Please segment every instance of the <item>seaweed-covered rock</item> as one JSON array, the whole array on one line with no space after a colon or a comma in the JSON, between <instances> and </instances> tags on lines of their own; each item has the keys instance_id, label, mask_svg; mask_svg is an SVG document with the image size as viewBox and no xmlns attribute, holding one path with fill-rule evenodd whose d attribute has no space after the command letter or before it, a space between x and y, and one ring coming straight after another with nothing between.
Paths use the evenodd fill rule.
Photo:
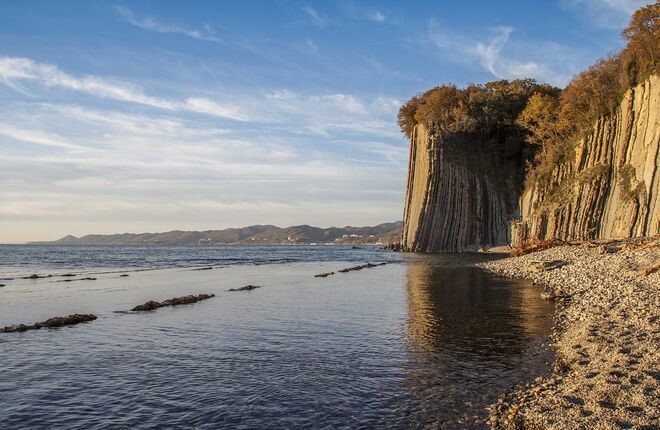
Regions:
<instances>
[{"instance_id":1,"label":"seaweed-covered rock","mask_svg":"<svg viewBox=\"0 0 660 430\"><path fill-rule=\"evenodd\" d=\"M44 275L32 274L32 275L21 278L24 279L38 279L49 278L53 276L54 275Z\"/></svg>"},{"instance_id":2,"label":"seaweed-covered rock","mask_svg":"<svg viewBox=\"0 0 660 430\"><path fill-rule=\"evenodd\" d=\"M153 300L147 302L141 305L139 305L130 310L135 311L152 311L162 307L175 306L194 303L215 297L215 294L200 294L196 295L188 295L180 297L169 299L162 302L153 301Z\"/></svg>"},{"instance_id":3,"label":"seaweed-covered rock","mask_svg":"<svg viewBox=\"0 0 660 430\"><path fill-rule=\"evenodd\" d=\"M361 265L348 268L346 268L338 270L338 272L342 273L346 273L352 271L358 271L363 269L376 267L388 264L385 262L381 262L383 263L368 263Z\"/></svg>"},{"instance_id":4,"label":"seaweed-covered rock","mask_svg":"<svg viewBox=\"0 0 660 430\"><path fill-rule=\"evenodd\" d=\"M232 289L227 290L231 292L246 291L250 291L261 287L262 286L248 285L243 287Z\"/></svg>"},{"instance_id":5,"label":"seaweed-covered rock","mask_svg":"<svg viewBox=\"0 0 660 430\"><path fill-rule=\"evenodd\" d=\"M35 323L30 325L22 324L4 327L0 331L5 333L14 332L22 332L30 330L35 330L43 328L54 328L77 324L90 321L96 320L97 316L90 314L74 314L61 317L54 317L42 322Z\"/></svg>"}]
</instances>

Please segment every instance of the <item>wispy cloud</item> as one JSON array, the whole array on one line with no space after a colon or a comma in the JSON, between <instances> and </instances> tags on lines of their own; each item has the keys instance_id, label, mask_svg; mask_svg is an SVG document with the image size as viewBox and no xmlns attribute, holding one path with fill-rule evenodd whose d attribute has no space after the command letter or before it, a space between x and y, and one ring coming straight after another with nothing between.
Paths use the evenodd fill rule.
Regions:
<instances>
[{"instance_id":1,"label":"wispy cloud","mask_svg":"<svg viewBox=\"0 0 660 430\"><path fill-rule=\"evenodd\" d=\"M95 76L75 77L62 71L58 67L49 64L36 62L31 59L16 57L0 57L0 82L14 89L19 86L17 81L35 81L49 87L58 87L90 94L101 97L111 99L142 104L165 109L176 109L175 103L162 99L145 95L139 87L126 83L115 83Z\"/></svg>"},{"instance_id":2,"label":"wispy cloud","mask_svg":"<svg viewBox=\"0 0 660 430\"><path fill-rule=\"evenodd\" d=\"M344 8L345 12L350 18L354 19L367 20L379 23L384 23L389 20L386 14L380 10L374 9L368 9L361 6L357 6L351 3L346 7Z\"/></svg>"},{"instance_id":3,"label":"wispy cloud","mask_svg":"<svg viewBox=\"0 0 660 430\"><path fill-rule=\"evenodd\" d=\"M57 147L61 148L78 150L85 149L81 146L70 143L64 138L55 134L45 133L39 130L35 130L18 128L12 125L4 123L0 123L0 136L4 136L14 140L40 145Z\"/></svg>"},{"instance_id":4,"label":"wispy cloud","mask_svg":"<svg viewBox=\"0 0 660 430\"><path fill-rule=\"evenodd\" d=\"M195 97L186 99L185 104L185 109L195 112L208 114L219 117L228 118L240 121L246 121L246 118L241 113L239 108L235 106L225 106L208 99Z\"/></svg>"},{"instance_id":5,"label":"wispy cloud","mask_svg":"<svg viewBox=\"0 0 660 430\"><path fill-rule=\"evenodd\" d=\"M320 145L310 145L306 137L298 138L274 129L216 129L202 121L158 115L138 115L74 105L33 104L21 114L0 106L0 114L11 126L0 124L0 198L0 223L30 222L32 236L3 234L1 240L51 239L68 233L115 232L130 229L134 231L217 228L267 222L286 225L304 223L312 219L318 224L343 223L370 223L399 217L405 165L405 145L388 145L377 139L317 139ZM325 113L325 121L336 122L338 126L351 126L346 121L330 114L335 111L346 111L347 119L355 108L349 96L319 97L317 110L307 119L299 117L298 111L310 98L283 91L272 100L289 100L294 114L291 122L319 119ZM18 141L56 146L56 151L23 150ZM375 109L390 109L391 101L374 102ZM368 210L349 211L360 201ZM74 150L79 142L85 142L85 151ZM58 222L57 229L40 228Z\"/></svg>"},{"instance_id":6,"label":"wispy cloud","mask_svg":"<svg viewBox=\"0 0 660 430\"><path fill-rule=\"evenodd\" d=\"M610 29L621 29L626 25L631 16L634 11L643 6L652 3L647 0L562 0L561 3L563 7L574 11L582 15L588 23L594 26Z\"/></svg>"},{"instance_id":7,"label":"wispy cloud","mask_svg":"<svg viewBox=\"0 0 660 430\"><path fill-rule=\"evenodd\" d=\"M377 22L382 23L386 21L386 16L381 12L377 10L373 11L369 11L365 12L364 17L369 20Z\"/></svg>"},{"instance_id":8,"label":"wispy cloud","mask_svg":"<svg viewBox=\"0 0 660 430\"><path fill-rule=\"evenodd\" d=\"M146 95L140 87L131 83L110 81L106 78L95 76L76 77L62 71L56 66L44 63L37 62L31 59L15 57L0 57L0 82L12 89L21 89L19 82L23 81L34 82L49 87L57 87L93 95L98 97L126 102L130 102L157 108L176 111L188 111L207 114L219 117L237 120L246 120L237 107L233 106L223 106L214 101L198 97L188 98L182 101L168 99Z\"/></svg>"},{"instance_id":9,"label":"wispy cloud","mask_svg":"<svg viewBox=\"0 0 660 430\"><path fill-rule=\"evenodd\" d=\"M326 26L328 22L327 18L323 16L315 9L309 6L305 6L304 8L303 6L303 11L310 17L313 23L319 27L324 27Z\"/></svg>"},{"instance_id":10,"label":"wispy cloud","mask_svg":"<svg viewBox=\"0 0 660 430\"><path fill-rule=\"evenodd\" d=\"M477 65L494 76L501 79L511 79L529 77L556 85L563 86L579 68L576 62L576 53L566 47L550 42L532 43L518 42L515 47L507 50L514 28L506 26L492 28L490 38L477 39L441 25L433 19L429 26L429 37L431 41L455 62Z\"/></svg>"},{"instance_id":11,"label":"wispy cloud","mask_svg":"<svg viewBox=\"0 0 660 430\"><path fill-rule=\"evenodd\" d=\"M307 39L306 42L306 44L312 51L317 52L318 52L318 45L311 39Z\"/></svg>"},{"instance_id":12,"label":"wispy cloud","mask_svg":"<svg viewBox=\"0 0 660 430\"><path fill-rule=\"evenodd\" d=\"M30 58L0 57L0 94L18 91L9 103L0 103L0 232L0 241L57 238L50 235L78 234L102 231L217 228L267 222L286 225L314 222L318 224L364 224L399 218L405 175L407 147L394 121L400 102L392 97L367 96L338 91L306 92L288 87L274 91L257 88L234 94L203 88L198 92L171 82L166 96L151 87L144 88L132 81L104 76L73 73ZM22 235L8 236L4 232L21 223L26 223ZM366 209L353 210L359 201ZM232 118L221 122L215 118Z\"/></svg>"},{"instance_id":13,"label":"wispy cloud","mask_svg":"<svg viewBox=\"0 0 660 430\"><path fill-rule=\"evenodd\" d=\"M213 35L210 27L207 23L203 29L188 28L183 26L171 24L161 23L150 17L140 18L135 15L130 9L122 6L115 6L116 11L124 21L130 24L143 29L160 33L168 33L181 34L196 39L218 43L222 41Z\"/></svg>"}]
</instances>

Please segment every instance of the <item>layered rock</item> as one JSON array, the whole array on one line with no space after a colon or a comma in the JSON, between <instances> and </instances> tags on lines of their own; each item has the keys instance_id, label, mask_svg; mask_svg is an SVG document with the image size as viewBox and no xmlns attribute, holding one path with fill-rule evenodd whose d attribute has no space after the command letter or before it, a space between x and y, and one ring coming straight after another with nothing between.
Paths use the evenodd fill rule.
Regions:
<instances>
[{"instance_id":1,"label":"layered rock","mask_svg":"<svg viewBox=\"0 0 660 430\"><path fill-rule=\"evenodd\" d=\"M474 250L478 248L510 244L517 246L532 240L579 240L649 236L660 234L660 176L659 172L660 112L660 77L653 76L628 91L615 112L598 120L589 134L575 145L568 158L554 167L548 181L529 181L526 189L522 190L520 178L524 169L524 157L499 154L489 142L493 137L470 134L441 133L420 124L414 126L411 135L409 170L404 215L402 245L405 250L425 252Z\"/></svg>"},{"instance_id":2,"label":"layered rock","mask_svg":"<svg viewBox=\"0 0 660 430\"><path fill-rule=\"evenodd\" d=\"M521 219L512 225L512 244L519 245L530 240L560 239L565 240L580 240L602 238L621 238L660 235L660 188L659 159L660 125L660 78L652 75L648 80L628 91L617 110L611 115L598 120L591 133L577 144L572 153L572 158L554 167L549 184L531 183L520 198Z\"/></svg>"},{"instance_id":3,"label":"layered rock","mask_svg":"<svg viewBox=\"0 0 660 430\"><path fill-rule=\"evenodd\" d=\"M479 248L508 244L510 239L509 223L512 218L518 215L517 206L519 187L520 160L515 157L508 159L493 151L489 151L489 137L475 134L443 134L418 123L411 134L409 170L405 205L402 244L405 250L422 252L475 250Z\"/></svg>"}]
</instances>

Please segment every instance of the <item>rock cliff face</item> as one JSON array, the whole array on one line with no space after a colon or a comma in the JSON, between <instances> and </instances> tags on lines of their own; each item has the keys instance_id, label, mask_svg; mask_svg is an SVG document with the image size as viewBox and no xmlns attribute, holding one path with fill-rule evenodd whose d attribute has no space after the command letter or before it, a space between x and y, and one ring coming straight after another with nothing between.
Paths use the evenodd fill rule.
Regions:
<instances>
[{"instance_id":1,"label":"rock cliff face","mask_svg":"<svg viewBox=\"0 0 660 430\"><path fill-rule=\"evenodd\" d=\"M646 236L660 234L660 185L659 160L660 123L660 77L654 76L626 93L618 109L611 115L598 120L591 133L576 144L568 160L554 167L549 183L531 182L524 191L520 184L524 161L519 157L502 157L485 150L489 146L469 144L484 139L474 135L468 136L444 135L417 124L411 135L409 170L404 215L402 244L405 250L426 252L441 251L459 251L509 244L518 245L530 240L555 238L565 240Z\"/></svg>"},{"instance_id":2,"label":"rock cliff face","mask_svg":"<svg viewBox=\"0 0 660 430\"><path fill-rule=\"evenodd\" d=\"M601 238L619 238L660 235L660 185L659 160L660 125L660 76L651 76L648 80L627 92L618 108L612 115L600 119L594 126L593 131L576 145L571 159L555 167L549 185L530 184L520 198L521 220L512 223L512 245L518 245L533 239L548 239L577 240Z\"/></svg>"},{"instance_id":3,"label":"rock cliff face","mask_svg":"<svg viewBox=\"0 0 660 430\"><path fill-rule=\"evenodd\" d=\"M402 245L408 251L430 252L439 251L459 251L506 244L510 241L509 221L518 214L517 207L519 161L494 156L476 145L487 138L474 135L443 135L422 125L415 125L411 138L409 172L404 214L403 240ZM496 174L499 165L502 174Z\"/></svg>"}]
</instances>

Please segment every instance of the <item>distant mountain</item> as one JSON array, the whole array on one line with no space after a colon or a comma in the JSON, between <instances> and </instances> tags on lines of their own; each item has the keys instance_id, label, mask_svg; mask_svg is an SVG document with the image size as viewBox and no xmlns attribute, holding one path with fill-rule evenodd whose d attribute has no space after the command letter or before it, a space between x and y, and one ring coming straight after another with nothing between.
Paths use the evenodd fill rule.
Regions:
<instances>
[{"instance_id":1,"label":"distant mountain","mask_svg":"<svg viewBox=\"0 0 660 430\"><path fill-rule=\"evenodd\" d=\"M341 244L386 244L400 241L402 221L392 222L369 227L338 227L322 228L305 225L294 226L282 228L271 225L257 225L240 228L231 228L222 230L196 231L173 231L161 233L146 233L134 234L128 233L108 235L90 234L79 238L69 235L55 241L47 242L31 242L35 244L73 245L226 245L255 244L262 245L326 243Z\"/></svg>"}]
</instances>

